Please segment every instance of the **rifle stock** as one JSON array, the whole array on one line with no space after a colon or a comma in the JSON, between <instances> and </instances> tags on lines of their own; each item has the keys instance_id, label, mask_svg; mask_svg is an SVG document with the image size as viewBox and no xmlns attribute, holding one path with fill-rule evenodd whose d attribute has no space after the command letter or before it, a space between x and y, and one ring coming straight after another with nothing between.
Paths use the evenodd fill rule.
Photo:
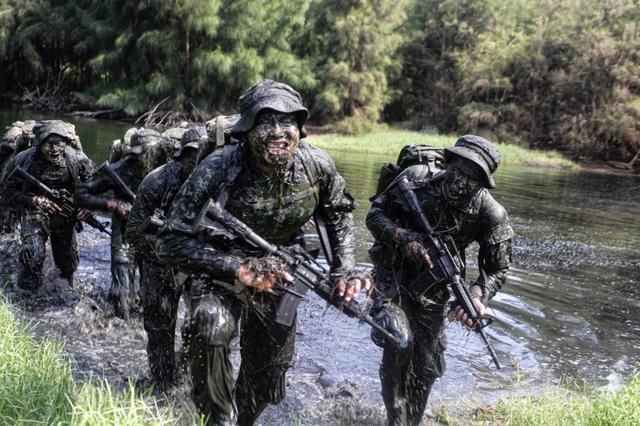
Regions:
<instances>
[{"instance_id":1,"label":"rifle stock","mask_svg":"<svg viewBox=\"0 0 640 426\"><path fill-rule=\"evenodd\" d=\"M399 187L407 203L418 219L431 245L435 249L437 257L433 262L435 266L422 272L410 285L410 289L420 294L437 285L448 285L457 303L474 323L472 330L478 333L482 338L497 369L501 367L494 349L485 332L484 328L491 324L493 319L487 316L480 315L461 276L461 272L455 257L451 253L446 243L434 230L423 211L410 183L404 175L398 181Z\"/></svg>"},{"instance_id":2,"label":"rifle stock","mask_svg":"<svg viewBox=\"0 0 640 426\"><path fill-rule=\"evenodd\" d=\"M233 239L238 238L261 251L266 255L271 255L279 258L285 262L294 278L294 283L290 286L283 286L284 294L281 298L277 309L276 322L288 326L292 325L296 315L297 306L310 289L331 305L339 309L349 317L357 318L375 328L388 339L396 344L400 344L399 339L377 324L363 311L355 300L345 301L334 298L333 285L325 275L321 266L299 245L291 247L279 247L266 241L245 224L236 218L211 199L209 199L196 219L192 231L197 235L204 233L211 235L222 236Z\"/></svg>"}]
</instances>

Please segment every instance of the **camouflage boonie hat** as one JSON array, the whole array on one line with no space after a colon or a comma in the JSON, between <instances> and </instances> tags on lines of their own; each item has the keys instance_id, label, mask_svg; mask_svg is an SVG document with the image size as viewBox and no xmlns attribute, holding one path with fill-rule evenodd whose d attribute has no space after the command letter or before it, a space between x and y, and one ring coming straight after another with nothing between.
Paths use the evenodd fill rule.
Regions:
<instances>
[{"instance_id":1,"label":"camouflage boonie hat","mask_svg":"<svg viewBox=\"0 0 640 426\"><path fill-rule=\"evenodd\" d=\"M205 127L195 127L187 130L183 135L181 139L181 143L180 148L174 153L174 157L179 157L186 148L199 149L201 143L207 139L207 132Z\"/></svg>"},{"instance_id":2,"label":"camouflage boonie hat","mask_svg":"<svg viewBox=\"0 0 640 426\"><path fill-rule=\"evenodd\" d=\"M123 154L142 154L148 149L151 144L158 143L163 139L159 132L151 129L140 128L135 132L131 135L129 147L125 143L126 150Z\"/></svg>"},{"instance_id":3,"label":"camouflage boonie hat","mask_svg":"<svg viewBox=\"0 0 640 426\"><path fill-rule=\"evenodd\" d=\"M77 138L74 125L60 120L44 120L42 121L38 121L33 128L33 132L35 136L37 145L41 143L52 135L57 135L66 139L70 142L74 142Z\"/></svg>"},{"instance_id":4,"label":"camouflage boonie hat","mask_svg":"<svg viewBox=\"0 0 640 426\"><path fill-rule=\"evenodd\" d=\"M238 100L238 104L241 116L231 131L232 135L244 133L250 130L253 126L256 117L261 110L268 109L283 113L291 113L296 115L301 135L304 138L307 134L304 124L308 117L309 113L302 103L302 99L299 93L286 84L266 79L248 89Z\"/></svg>"},{"instance_id":5,"label":"camouflage boonie hat","mask_svg":"<svg viewBox=\"0 0 640 426\"><path fill-rule=\"evenodd\" d=\"M484 174L484 179L483 186L490 189L495 188L496 184L492 176L502 160L500 154L494 145L487 140L479 136L473 135L464 135L458 139L454 147L446 148L444 152L445 158L447 162L452 161L456 156L464 158L471 161L480 167Z\"/></svg>"}]
</instances>

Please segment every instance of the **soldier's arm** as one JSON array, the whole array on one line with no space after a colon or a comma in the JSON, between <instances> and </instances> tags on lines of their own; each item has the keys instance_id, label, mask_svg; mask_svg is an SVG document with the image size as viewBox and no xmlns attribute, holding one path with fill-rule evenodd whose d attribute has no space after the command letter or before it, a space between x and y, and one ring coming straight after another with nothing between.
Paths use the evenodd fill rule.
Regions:
<instances>
[{"instance_id":1,"label":"soldier's arm","mask_svg":"<svg viewBox=\"0 0 640 426\"><path fill-rule=\"evenodd\" d=\"M20 154L11 159L6 166L5 173L2 182L2 196L4 204L8 206L18 206L31 207L34 205L33 200L36 195L35 193L30 191L19 179L14 176L10 176L10 173L22 162L21 159L25 156Z\"/></svg>"},{"instance_id":2,"label":"soldier's arm","mask_svg":"<svg viewBox=\"0 0 640 426\"><path fill-rule=\"evenodd\" d=\"M397 243L398 232L407 229L402 226L403 222L400 216L404 211L405 202L399 188L396 183L400 177L406 177L411 182L424 179L428 172L428 168L423 165L416 165L403 170L389 187L373 201L372 206L366 218L366 223L367 227L376 240L394 248Z\"/></svg>"},{"instance_id":3,"label":"soldier's arm","mask_svg":"<svg viewBox=\"0 0 640 426\"><path fill-rule=\"evenodd\" d=\"M330 241L333 258L332 273L337 274L342 274L347 272L355 266L355 237L356 228L354 224L352 212L356 207L355 201L347 191L345 180L337 171L333 160L324 152L316 148L311 148L318 151L314 155L322 173L318 210L326 221L326 225Z\"/></svg>"},{"instance_id":4,"label":"soldier's arm","mask_svg":"<svg viewBox=\"0 0 640 426\"><path fill-rule=\"evenodd\" d=\"M512 239L514 235L506 210L491 197L482 210L484 216L482 225L484 231L479 241L478 263L481 273L477 281L472 284L470 288L471 293L479 297L485 305L494 296L506 280L507 273L511 263L512 245Z\"/></svg>"},{"instance_id":5,"label":"soldier's arm","mask_svg":"<svg viewBox=\"0 0 640 426\"><path fill-rule=\"evenodd\" d=\"M157 258L166 263L196 272L206 273L219 279L226 280L234 280L236 270L240 267L240 258L229 254L210 243L201 241L191 232L195 219L207 200L217 196L219 188L223 181L226 168L223 162L224 158L219 151L208 157L196 168L178 192L169 211L166 224L160 231L155 245Z\"/></svg>"},{"instance_id":6,"label":"soldier's arm","mask_svg":"<svg viewBox=\"0 0 640 426\"><path fill-rule=\"evenodd\" d=\"M104 173L98 170L79 186L76 192L76 199L79 206L93 210L110 211L108 203L112 197L105 193L110 190L113 190L115 185L113 183Z\"/></svg>"},{"instance_id":7,"label":"soldier's arm","mask_svg":"<svg viewBox=\"0 0 640 426\"><path fill-rule=\"evenodd\" d=\"M147 226L145 230L146 219L153 215L155 208L160 207L163 196L166 190L162 184L159 170L150 174L144 178L140 186L128 218L126 234L128 240L132 245L137 255L149 255L153 253L157 229L153 230Z\"/></svg>"}]
</instances>

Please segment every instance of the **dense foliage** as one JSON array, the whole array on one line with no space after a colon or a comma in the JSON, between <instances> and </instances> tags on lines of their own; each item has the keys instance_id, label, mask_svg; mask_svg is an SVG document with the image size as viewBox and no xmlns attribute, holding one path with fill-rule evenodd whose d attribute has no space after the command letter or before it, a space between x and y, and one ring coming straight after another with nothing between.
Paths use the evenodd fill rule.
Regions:
<instances>
[{"instance_id":1,"label":"dense foliage","mask_svg":"<svg viewBox=\"0 0 640 426\"><path fill-rule=\"evenodd\" d=\"M640 147L640 0L440 0L268 0L0 0L0 93L27 94L53 98L72 93L86 104L123 111L135 117L159 105L162 110L182 111L197 119L234 110L235 100L243 89L265 77L288 82L302 92L317 124L331 124L334 129L358 134L377 121L402 122L413 128L445 132L478 132L498 141L513 141L529 146L557 148L578 157L628 160Z\"/></svg>"}]
</instances>

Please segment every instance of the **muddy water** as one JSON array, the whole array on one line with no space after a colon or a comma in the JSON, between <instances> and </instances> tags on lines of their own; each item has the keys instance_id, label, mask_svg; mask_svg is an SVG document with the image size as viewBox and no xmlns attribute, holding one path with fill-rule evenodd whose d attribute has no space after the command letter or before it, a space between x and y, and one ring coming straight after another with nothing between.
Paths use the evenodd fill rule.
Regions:
<instances>
[{"instance_id":1,"label":"muddy water","mask_svg":"<svg viewBox=\"0 0 640 426\"><path fill-rule=\"evenodd\" d=\"M614 387L636 367L640 349L640 187L640 178L589 173L503 167L497 174L495 196L509 211L516 234L513 267L504 288L489 306L496 320L489 333L504 367L499 373L489 366L489 358L477 337L450 323L448 330L447 373L434 387L430 406L435 410L445 403L451 411L466 409L470 400L486 405L514 392L534 393L543 385L567 378ZM306 424L380 424L384 417L377 372L381 351L370 342L367 328L326 308L313 296L301 306L295 366L288 375L288 395L281 405L268 408L259 421L264 424L300 422ZM110 281L108 240L90 228L79 236L81 261L76 288L70 290L64 281L55 278L55 269L49 264L47 290L31 298L8 291L22 317L33 320L38 333L64 338L80 375L99 374L118 384L146 375L145 337L139 318L127 323L113 317L104 299ZM332 153L360 207L356 212L359 262L367 262L366 251L372 240L363 225L380 164L387 159L379 156L351 155ZM76 120L85 150L96 163L106 160L110 141L126 130L125 124ZM169 398L189 410L188 385L183 385ZM0 125L27 116L18 112L0 113ZM466 257L472 261L470 277L476 276L473 261L477 248L471 247Z\"/></svg>"}]
</instances>

